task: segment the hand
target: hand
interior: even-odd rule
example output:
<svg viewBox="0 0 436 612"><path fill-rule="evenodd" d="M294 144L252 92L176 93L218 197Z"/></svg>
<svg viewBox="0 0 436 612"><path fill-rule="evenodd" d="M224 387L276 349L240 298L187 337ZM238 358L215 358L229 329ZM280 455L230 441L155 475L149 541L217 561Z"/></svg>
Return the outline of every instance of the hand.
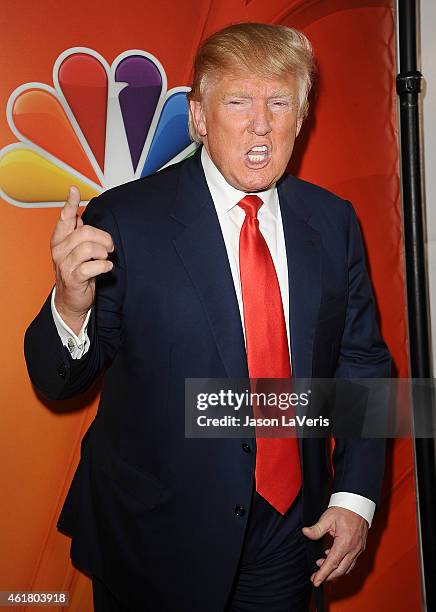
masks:
<svg viewBox="0 0 436 612"><path fill-rule="evenodd" d="M95 276L110 271L113 267L112 262L108 261L108 254L115 249L111 235L107 232L89 225L85 225L78 213L78 209L80 202L80 191L74 186L70 188L68 199L61 211L59 219L51 238L51 251L56 277L56 284L55 305L62 318L72 329L75 333L79 332L88 311L94 303L95 297Z"/></svg>
<svg viewBox="0 0 436 612"><path fill-rule="evenodd" d="M312 583L317 587L324 581L329 581L342 575L347 574L352 570L358 557L365 549L368 530L368 522L358 514L348 509L331 506L323 513L315 525L303 528L303 534L311 540L318 540L328 533L335 539L330 549L325 550L326 557L318 559L316 563L320 569L311 576Z"/></svg>

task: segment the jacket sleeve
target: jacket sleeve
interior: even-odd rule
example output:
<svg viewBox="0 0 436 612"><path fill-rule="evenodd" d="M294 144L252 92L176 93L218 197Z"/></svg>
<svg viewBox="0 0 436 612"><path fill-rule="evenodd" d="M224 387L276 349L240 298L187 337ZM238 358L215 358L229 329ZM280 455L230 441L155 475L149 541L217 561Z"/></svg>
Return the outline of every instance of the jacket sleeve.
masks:
<svg viewBox="0 0 436 612"><path fill-rule="evenodd" d="M83 392L89 387L99 374L113 359L122 341L122 312L126 281L126 272L124 252L116 220L103 195L89 202L82 216L84 223L107 231L113 238L115 249L111 257L115 267L109 272L96 277L96 295L87 330L90 341L90 348L82 358L73 360L70 355L68 349L64 347L57 331L52 315L49 295L39 313L26 330L24 341L24 353L30 378L35 387L45 396L50 399L64 399L72 397Z"/></svg>
<svg viewBox="0 0 436 612"><path fill-rule="evenodd" d="M375 303L372 288L366 268L364 250L358 222L353 208L348 203L348 299L345 325L335 375L336 379L390 378L391 372L391 355L381 337L378 326ZM383 479L385 456L385 440L381 438L342 438L335 438L335 446L333 454L334 479L333 484L333 492L349 492L358 494L368 498L377 503L379 499Z"/></svg>

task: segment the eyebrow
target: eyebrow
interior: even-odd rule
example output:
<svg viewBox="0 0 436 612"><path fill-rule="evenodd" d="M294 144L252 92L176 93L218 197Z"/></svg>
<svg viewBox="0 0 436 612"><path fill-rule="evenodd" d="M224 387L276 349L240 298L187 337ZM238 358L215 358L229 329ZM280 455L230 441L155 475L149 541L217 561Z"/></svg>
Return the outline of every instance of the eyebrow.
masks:
<svg viewBox="0 0 436 612"><path fill-rule="evenodd" d="M236 90L231 92L226 93L223 95L223 99L233 97L246 99L250 99L254 97L246 92ZM292 93L287 90L277 90L270 95L267 99L282 98L288 98L292 99L294 97Z"/></svg>

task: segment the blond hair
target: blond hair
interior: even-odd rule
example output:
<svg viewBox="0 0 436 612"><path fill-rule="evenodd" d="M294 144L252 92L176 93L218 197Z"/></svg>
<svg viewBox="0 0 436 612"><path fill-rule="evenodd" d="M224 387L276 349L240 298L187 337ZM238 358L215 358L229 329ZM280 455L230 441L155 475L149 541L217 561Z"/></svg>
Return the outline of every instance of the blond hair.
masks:
<svg viewBox="0 0 436 612"><path fill-rule="evenodd" d="M308 111L308 98L314 71L314 62L311 44L304 34L290 27L255 23L240 23L225 28L213 34L200 45L195 58L192 87L187 100L202 100L206 91L219 77L220 73L242 68L264 78L279 77L292 73L297 79L298 95L298 118L303 121ZM190 110L189 115L189 131L192 139L197 142L203 141L197 131Z"/></svg>

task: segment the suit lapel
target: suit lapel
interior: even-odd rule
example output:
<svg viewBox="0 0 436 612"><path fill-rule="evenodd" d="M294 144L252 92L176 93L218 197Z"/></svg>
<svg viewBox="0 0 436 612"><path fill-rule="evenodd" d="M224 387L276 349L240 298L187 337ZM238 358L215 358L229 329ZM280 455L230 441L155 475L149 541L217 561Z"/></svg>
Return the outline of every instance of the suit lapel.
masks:
<svg viewBox="0 0 436 612"><path fill-rule="evenodd" d="M225 245L215 208L205 179L199 151L183 165L177 199L171 216L184 227L173 243L195 287L206 312L212 333L228 377L233 378L248 378L248 372L244 339L238 304ZM289 314L293 373L297 377L311 377L313 347L321 297L321 279L320 236L309 224L309 215L306 211L304 202L300 201L295 194L292 177L285 177L277 184L283 224L288 265L289 295Z"/></svg>
<svg viewBox="0 0 436 612"><path fill-rule="evenodd" d="M305 209L305 203L297 199L292 185L293 177L285 177L278 183L278 192L283 224L288 265L289 293L289 315L293 376L302 378L311 376L314 338L321 297L321 279L320 238L318 233L309 224L309 215Z"/></svg>
<svg viewBox="0 0 436 612"><path fill-rule="evenodd" d="M184 265L194 285L206 312L210 327L227 374L228 378L247 378L248 373L243 333L238 304L225 245L215 208L204 175L199 152L193 158L185 163L182 171L177 200L172 215L184 228L173 242L176 250Z"/></svg>

